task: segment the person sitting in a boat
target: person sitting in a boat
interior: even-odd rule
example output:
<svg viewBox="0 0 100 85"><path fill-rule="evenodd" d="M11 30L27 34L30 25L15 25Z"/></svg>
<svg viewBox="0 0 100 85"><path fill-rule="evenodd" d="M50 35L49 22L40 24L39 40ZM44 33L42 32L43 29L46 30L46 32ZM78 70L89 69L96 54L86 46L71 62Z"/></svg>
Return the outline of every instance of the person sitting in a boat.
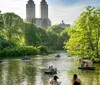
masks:
<svg viewBox="0 0 100 85"><path fill-rule="evenodd" d="M49 70L51 71L55 71L54 70L53 66L49 66Z"/></svg>
<svg viewBox="0 0 100 85"><path fill-rule="evenodd" d="M51 68L51 66L49 66L49 71Z"/></svg>
<svg viewBox="0 0 100 85"><path fill-rule="evenodd" d="M82 84L81 80L77 77L77 74L74 74L73 77L72 81L71 79L72 85L82 85Z"/></svg>
<svg viewBox="0 0 100 85"><path fill-rule="evenodd" d="M81 61L81 67L84 67L84 63L85 62Z"/></svg>
<svg viewBox="0 0 100 85"><path fill-rule="evenodd" d="M28 60L31 59L27 56L25 56L21 59L24 60Z"/></svg>
<svg viewBox="0 0 100 85"><path fill-rule="evenodd" d="M86 67L88 67L88 63L86 63Z"/></svg>
<svg viewBox="0 0 100 85"><path fill-rule="evenodd" d="M50 84L53 85L60 85L61 82L58 82L57 78L58 79L59 79L58 76L54 76L52 80L50 80Z"/></svg>
<svg viewBox="0 0 100 85"><path fill-rule="evenodd" d="M25 58L28 58L28 56L25 56Z"/></svg>
<svg viewBox="0 0 100 85"><path fill-rule="evenodd" d="M24 59L28 59L28 56L24 56Z"/></svg>
<svg viewBox="0 0 100 85"><path fill-rule="evenodd" d="M60 56L60 54L57 54L56 57L59 58Z"/></svg>
<svg viewBox="0 0 100 85"><path fill-rule="evenodd" d="M53 66L51 66L51 69L53 69Z"/></svg>
<svg viewBox="0 0 100 85"><path fill-rule="evenodd" d="M57 72L57 68L56 68L53 70Z"/></svg>

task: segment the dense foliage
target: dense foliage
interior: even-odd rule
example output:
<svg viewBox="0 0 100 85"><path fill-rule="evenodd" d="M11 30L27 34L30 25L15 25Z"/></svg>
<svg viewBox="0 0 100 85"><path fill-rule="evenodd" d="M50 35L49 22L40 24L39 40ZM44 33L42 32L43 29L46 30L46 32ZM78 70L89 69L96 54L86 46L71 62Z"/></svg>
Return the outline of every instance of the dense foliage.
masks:
<svg viewBox="0 0 100 85"><path fill-rule="evenodd" d="M39 54L43 54L44 55L50 53L54 52L53 51L53 50L47 47L42 45L43 46L38 46L37 49L39 53Z"/></svg>
<svg viewBox="0 0 100 85"><path fill-rule="evenodd" d="M24 29L25 37L25 42L26 44L31 46L32 45L37 46L41 44L41 40L38 34L37 33L37 28L34 24L30 23L25 23L25 31Z"/></svg>
<svg viewBox="0 0 100 85"><path fill-rule="evenodd" d="M34 25L33 21L29 22L24 22L22 18L14 13L6 12L8 13L1 14L0 17L0 57L4 57L15 56L34 55L39 54L45 54L52 53L54 49L55 50L58 50L63 49L64 43L64 42L67 38L68 36L66 30L65 32L63 27L62 29L59 25L54 25L48 28L47 30L43 28L39 27L35 25Z"/></svg>
<svg viewBox="0 0 100 85"><path fill-rule="evenodd" d="M2 17L3 21L3 30L2 28L3 33L7 36L6 37L9 41L13 41L17 42L21 39L18 37L22 37L21 36L23 25L23 19L22 19L17 15L13 13L4 13Z"/></svg>
<svg viewBox="0 0 100 85"><path fill-rule="evenodd" d="M96 8L89 6L86 9L86 11L82 13L76 21L71 27L67 28L63 28L58 25L54 25L49 27L50 28L45 29L38 27L33 24L33 20L32 22L23 22L23 19L19 16L14 13L5 13L0 15L0 55L1 57L6 56L4 57L11 56L17 56L30 55L41 54L45 54L53 52L53 50L60 50L64 49L63 46L68 51L70 55L74 55L82 57L81 58L86 56L87 57L92 58L97 60L100 59L100 21L100 8ZM65 43L65 47L64 45Z"/></svg>
<svg viewBox="0 0 100 85"><path fill-rule="evenodd" d="M10 47L6 48L5 48L1 51L0 52L0 57L2 57L6 58L12 56L10 57L17 56L21 56L30 55L34 55L38 54L38 49L37 51L36 47L30 46L17 46L19 47L14 47L8 48Z"/></svg>
<svg viewBox="0 0 100 85"><path fill-rule="evenodd" d="M50 27L47 29L48 40L49 42L48 43L48 47L49 45L52 49L57 50L62 50L64 45L64 40L65 42L67 38L68 40L67 36L68 38L67 31L66 31L67 27L66 29L59 26L60 25L54 25ZM64 34L65 31L67 33Z"/></svg>
<svg viewBox="0 0 100 85"><path fill-rule="evenodd" d="M65 47L70 54L72 55L76 55L82 57L88 56L88 57L96 59L94 58L100 58L100 8L97 8L97 9L93 7L89 6L86 9L86 11L82 13L72 27L68 32L68 33L70 37L69 41L67 42L66 43Z"/></svg>

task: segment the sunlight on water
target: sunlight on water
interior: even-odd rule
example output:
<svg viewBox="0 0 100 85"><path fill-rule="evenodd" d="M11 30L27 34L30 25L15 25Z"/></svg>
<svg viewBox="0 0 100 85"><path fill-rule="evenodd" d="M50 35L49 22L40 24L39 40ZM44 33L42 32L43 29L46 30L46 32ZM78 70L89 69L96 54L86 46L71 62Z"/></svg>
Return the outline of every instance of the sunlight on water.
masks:
<svg viewBox="0 0 100 85"><path fill-rule="evenodd" d="M50 79L52 79L53 75L47 75L45 74L43 69L47 68L52 65L55 68L57 68L58 72L57 71L57 75L59 78L58 82L59 80L61 83L61 85L70 85L72 77L74 73L77 73L79 77L82 81L83 85L100 85L100 80L99 82L100 78L100 66L99 64L95 64L96 70L94 71L90 71L84 70L86 71L78 70L79 62L75 59L72 57L68 57L67 53L63 52L60 52L61 57L59 58L55 58L56 55L60 53L58 53L42 56L40 56L40 55L34 58L30 58L32 59L29 61L23 61L20 59L4 60L4 62L0 64L0 85L49 85L49 84Z"/></svg>

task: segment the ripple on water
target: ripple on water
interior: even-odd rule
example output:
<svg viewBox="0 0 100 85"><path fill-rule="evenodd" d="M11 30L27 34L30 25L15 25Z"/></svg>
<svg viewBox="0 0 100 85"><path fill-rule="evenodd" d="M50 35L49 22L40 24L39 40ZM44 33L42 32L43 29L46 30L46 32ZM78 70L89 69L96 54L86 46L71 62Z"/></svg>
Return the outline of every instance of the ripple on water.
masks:
<svg viewBox="0 0 100 85"><path fill-rule="evenodd" d="M57 77L58 75L59 77L59 81L61 81L61 85L70 85L70 82L72 77L74 73L77 73L79 77L79 79L80 77L83 83L83 85L100 85L100 80L99 82L100 76L100 64L96 65L98 64L95 65L97 69L94 71L86 71L78 70L79 62L75 59L72 57L68 57L68 54L64 52L59 52L57 53L43 56L40 56L40 55L34 58L30 58L32 59L28 62L25 62L20 59L4 60L4 63L0 64L0 85L15 85L16 82L16 85L48 85L49 80L54 76L52 75L45 75L43 69L46 68L47 68L52 65L53 67L58 69ZM62 56L59 58L55 58L55 56L59 53Z"/></svg>

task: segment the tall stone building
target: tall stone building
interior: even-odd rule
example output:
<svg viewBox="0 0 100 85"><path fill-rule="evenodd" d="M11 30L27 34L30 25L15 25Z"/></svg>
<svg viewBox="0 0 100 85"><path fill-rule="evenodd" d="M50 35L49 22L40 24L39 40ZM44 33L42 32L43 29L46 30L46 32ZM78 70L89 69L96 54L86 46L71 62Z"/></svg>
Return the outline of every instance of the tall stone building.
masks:
<svg viewBox="0 0 100 85"><path fill-rule="evenodd" d="M26 17L27 21L31 21L34 17L35 19L35 5L33 0L29 0L28 3L27 5L26 3Z"/></svg>
<svg viewBox="0 0 100 85"><path fill-rule="evenodd" d="M0 27L2 23L2 15L0 10Z"/></svg>
<svg viewBox="0 0 100 85"><path fill-rule="evenodd" d="M48 17L48 5L46 1L44 0L41 1L40 4L40 18L36 18L35 13L36 15L35 8L35 4L33 0L29 0L27 4L26 5L26 20L29 22L33 20L34 20L34 23L38 26L45 28L49 28L47 27L51 26L51 22L49 18Z"/></svg>

